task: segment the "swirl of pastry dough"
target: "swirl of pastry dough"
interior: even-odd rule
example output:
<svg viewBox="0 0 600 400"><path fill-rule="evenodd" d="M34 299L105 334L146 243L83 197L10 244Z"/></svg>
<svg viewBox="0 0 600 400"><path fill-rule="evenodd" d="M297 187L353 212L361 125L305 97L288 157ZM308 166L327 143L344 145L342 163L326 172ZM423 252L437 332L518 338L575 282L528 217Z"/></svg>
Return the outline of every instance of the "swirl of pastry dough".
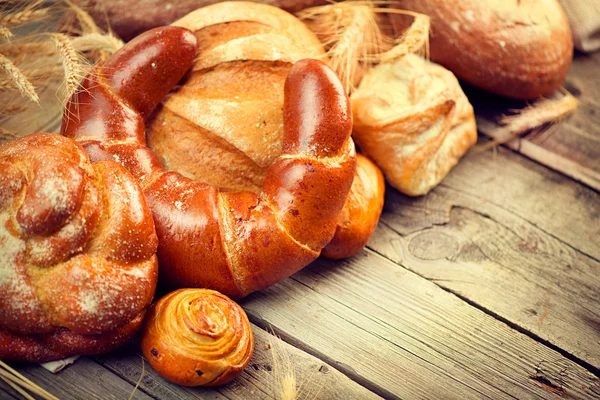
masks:
<svg viewBox="0 0 600 400"><path fill-rule="evenodd" d="M254 341L249 321L243 309L237 304L221 293L206 289L180 289L165 296L152 305L148 313L142 336L142 351L153 368L164 378L177 384L188 386L218 386L233 380L245 367L249 361L253 351Z"/></svg>

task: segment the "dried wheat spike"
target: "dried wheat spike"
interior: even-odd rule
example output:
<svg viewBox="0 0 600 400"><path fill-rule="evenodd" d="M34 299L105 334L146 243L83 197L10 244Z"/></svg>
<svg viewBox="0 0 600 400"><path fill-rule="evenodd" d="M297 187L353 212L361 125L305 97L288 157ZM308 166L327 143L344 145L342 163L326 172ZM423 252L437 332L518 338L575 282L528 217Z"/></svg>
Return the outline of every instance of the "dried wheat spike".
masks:
<svg viewBox="0 0 600 400"><path fill-rule="evenodd" d="M32 84L27 78L8 58L1 54L0 55L0 68L5 74L19 90L23 96L28 98L35 103L39 105L39 98Z"/></svg>

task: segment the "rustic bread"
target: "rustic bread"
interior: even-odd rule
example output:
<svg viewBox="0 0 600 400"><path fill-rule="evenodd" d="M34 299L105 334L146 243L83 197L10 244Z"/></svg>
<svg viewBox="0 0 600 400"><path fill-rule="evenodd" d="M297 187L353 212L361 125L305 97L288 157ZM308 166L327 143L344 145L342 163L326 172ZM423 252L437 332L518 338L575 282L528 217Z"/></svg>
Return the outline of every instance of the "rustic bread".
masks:
<svg viewBox="0 0 600 400"><path fill-rule="evenodd" d="M381 168L388 182L401 192L413 196L425 194L438 184L458 161L476 142L477 134L473 109L453 74L439 65L427 61L417 55L408 55L392 63L379 65L368 71L351 97L354 119L353 137L362 150Z"/></svg>
<svg viewBox="0 0 600 400"><path fill-rule="evenodd" d="M503 96L521 99L531 99L550 94L562 84L571 64L573 52L573 46L570 27L562 7L557 0L397 0L392 4L396 8L420 12L430 16L432 29L430 48L431 59L449 69L458 77L475 86ZM391 14L390 18L399 35L410 22L410 18L404 15Z"/></svg>
<svg viewBox="0 0 600 400"><path fill-rule="evenodd" d="M148 143L167 170L175 170L190 178L216 185L223 191L248 190L259 194L268 169L281 152L283 133L283 85L289 71L295 61L304 58L323 58L324 52L321 43L306 26L290 14L274 7L245 2L225 2L197 10L178 21L173 25L184 27L195 33L199 44L198 56L185 84L165 100L154 118L148 122L147 133Z"/></svg>
<svg viewBox="0 0 600 400"><path fill-rule="evenodd" d="M112 30L125 40L129 40L143 32L152 28L167 25L193 11L199 8L221 2L217 0L100 0L74 0L78 4L83 5L97 23L102 26L108 21ZM290 12L295 12L309 7L326 4L328 0L257 0L254 2L278 7Z"/></svg>
<svg viewBox="0 0 600 400"><path fill-rule="evenodd" d="M157 276L157 239L152 218L141 191L134 179L124 168L114 161L104 161L92 164L82 148L70 139L54 134L37 134L23 137L0 147L0 283L0 358L36 362L58 359L75 354L96 354L110 351L129 340L141 325L145 311L153 297Z"/></svg>

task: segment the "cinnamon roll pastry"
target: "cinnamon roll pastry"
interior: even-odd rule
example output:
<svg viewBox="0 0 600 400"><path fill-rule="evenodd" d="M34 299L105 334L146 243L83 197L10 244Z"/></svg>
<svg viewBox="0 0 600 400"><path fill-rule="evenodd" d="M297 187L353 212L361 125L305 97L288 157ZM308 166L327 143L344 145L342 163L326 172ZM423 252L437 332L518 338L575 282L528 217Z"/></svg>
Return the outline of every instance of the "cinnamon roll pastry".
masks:
<svg viewBox="0 0 600 400"><path fill-rule="evenodd" d="M142 335L142 351L153 368L166 379L179 385L192 386L217 386L230 382L243 370L250 360L254 346L254 339L247 316L240 306L221 293L207 289L180 289L165 296L150 307Z"/></svg>
<svg viewBox="0 0 600 400"><path fill-rule="evenodd" d="M141 327L145 310L151 303L157 279L157 239L151 214L141 189L125 168L111 160L92 164L82 147L70 139L54 134L36 134L23 137L0 147L0 358L21 361L42 362L77 354L97 354L110 351L128 341Z"/></svg>

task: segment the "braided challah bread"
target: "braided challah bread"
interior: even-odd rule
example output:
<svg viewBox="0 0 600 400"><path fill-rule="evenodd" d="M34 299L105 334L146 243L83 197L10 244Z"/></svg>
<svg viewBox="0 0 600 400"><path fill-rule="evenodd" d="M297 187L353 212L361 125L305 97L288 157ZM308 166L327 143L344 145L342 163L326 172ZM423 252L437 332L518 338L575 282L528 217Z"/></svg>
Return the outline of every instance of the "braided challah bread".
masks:
<svg viewBox="0 0 600 400"><path fill-rule="evenodd" d="M276 157L268 169L260 193L244 192L220 192L215 186L188 178L175 171L167 172L145 141L143 120L193 63L196 39L188 30L177 27L165 27L146 32L125 46L104 64L97 67L83 84L83 89L68 105L68 113L80 115L77 123L63 124L63 134L80 141L94 160L115 158L139 179L153 214L159 240L158 256L161 270L161 278L175 286L212 288L236 299L275 283L297 271L318 257L322 248L330 241L336 229L337 220L351 186L356 164L353 142L350 138L352 119L349 101L335 73L321 62L314 60L299 60L288 71L283 92L283 136L280 156ZM173 124L173 134L184 139L177 125Z"/></svg>
<svg viewBox="0 0 600 400"><path fill-rule="evenodd" d="M83 149L70 139L54 134L38 134L26 136L0 147L0 274L0 358L35 362L52 360L75 354L96 354L109 351L129 340L141 325L145 311L153 297L157 276L157 240L151 215L139 186L128 172L115 161L103 161L91 165Z"/></svg>

